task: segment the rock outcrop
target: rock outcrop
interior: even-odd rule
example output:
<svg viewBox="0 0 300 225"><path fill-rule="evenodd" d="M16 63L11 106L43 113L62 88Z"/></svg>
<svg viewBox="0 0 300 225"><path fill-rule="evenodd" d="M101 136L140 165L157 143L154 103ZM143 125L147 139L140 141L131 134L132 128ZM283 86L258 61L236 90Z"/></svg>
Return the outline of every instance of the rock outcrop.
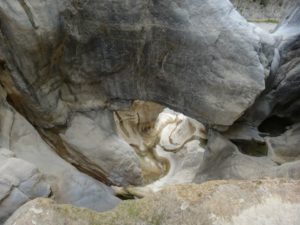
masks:
<svg viewBox="0 0 300 225"><path fill-rule="evenodd" d="M45 199L37 199L27 204L14 213L14 215L7 221L5 225L29 225L33 224L54 225L92 225L96 224L101 225L155 225L153 224L167 225L171 224L176 225L248 225L246 224L259 225L263 224L267 225L282 224L298 225L300 222L300 198L299 181L274 180L270 181L266 180L258 180L256 181L216 181L210 182L200 185L183 185L168 187L162 191L148 196L140 200L123 202L114 210L110 212L98 213L85 209L76 208L69 205L57 205L53 201Z"/></svg>

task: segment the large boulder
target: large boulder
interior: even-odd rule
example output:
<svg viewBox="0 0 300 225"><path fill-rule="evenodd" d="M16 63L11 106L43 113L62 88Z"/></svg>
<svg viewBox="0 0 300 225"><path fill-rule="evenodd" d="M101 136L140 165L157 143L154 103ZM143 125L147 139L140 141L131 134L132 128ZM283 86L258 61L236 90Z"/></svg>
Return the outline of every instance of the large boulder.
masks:
<svg viewBox="0 0 300 225"><path fill-rule="evenodd" d="M102 213L97 213L86 209L73 207L69 205L57 205L53 201L45 199L38 199L30 202L15 212L13 216L7 221L5 225L30 225L34 224L53 225L92 225L96 224L103 225L169 225L246 225L250 224L255 225L259 225L263 224L268 225L281 224L298 225L300 222L300 198L299 181L273 180L258 180L254 181L216 181L210 182L200 185L187 185L171 186L166 188L162 191L148 196L144 199L132 201L124 201L113 211Z"/></svg>
<svg viewBox="0 0 300 225"><path fill-rule="evenodd" d="M242 115L264 88L265 70L268 63L263 51L263 43L260 33L241 16L228 0L191 0L185 3L171 0L151 1L143 0L138 2L134 0L100 1L95 0L87 1L67 0L56 2L48 0L42 2L37 0L30 1L4 0L0 2L2 69L6 75L1 78L13 101L32 122L39 126L48 127L65 124L70 111L77 110L85 111L137 99L156 101L195 118L207 124L229 126Z"/></svg>

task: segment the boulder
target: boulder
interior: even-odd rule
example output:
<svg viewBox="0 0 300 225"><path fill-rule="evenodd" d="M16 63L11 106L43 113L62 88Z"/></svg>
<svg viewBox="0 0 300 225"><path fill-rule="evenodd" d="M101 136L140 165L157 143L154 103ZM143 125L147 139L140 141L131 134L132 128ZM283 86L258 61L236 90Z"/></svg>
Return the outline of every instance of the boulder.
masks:
<svg viewBox="0 0 300 225"><path fill-rule="evenodd" d="M2 26L1 33L2 69L5 74L1 79L13 102L32 123L41 127L51 127L65 124L71 111L86 111L138 99L156 101L209 125L229 126L243 114L265 87L265 69L268 65L263 46L266 41L261 32L251 25L237 12L228 0L194 0L184 3L171 0L153 1L142 0L137 3L135 0L99 1L95 0L80 2L76 0L67 0L56 2L49 0L42 1L35 0L31 1L3 0L0 4Z"/></svg>

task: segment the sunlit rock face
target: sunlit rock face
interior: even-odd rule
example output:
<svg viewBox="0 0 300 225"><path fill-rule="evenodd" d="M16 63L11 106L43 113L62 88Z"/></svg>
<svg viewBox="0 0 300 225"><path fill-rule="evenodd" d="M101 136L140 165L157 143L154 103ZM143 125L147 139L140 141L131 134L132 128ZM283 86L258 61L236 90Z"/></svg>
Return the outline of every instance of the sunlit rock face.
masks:
<svg viewBox="0 0 300 225"><path fill-rule="evenodd" d="M115 113L115 118L120 135L133 147L139 156L144 176L146 183L150 183L155 180L159 180L147 186L154 190L158 189L168 184L188 183L193 180L202 160L204 150L203 146L206 138L206 129L202 124L192 119L174 111L151 102L135 101L129 111L119 111Z"/></svg>

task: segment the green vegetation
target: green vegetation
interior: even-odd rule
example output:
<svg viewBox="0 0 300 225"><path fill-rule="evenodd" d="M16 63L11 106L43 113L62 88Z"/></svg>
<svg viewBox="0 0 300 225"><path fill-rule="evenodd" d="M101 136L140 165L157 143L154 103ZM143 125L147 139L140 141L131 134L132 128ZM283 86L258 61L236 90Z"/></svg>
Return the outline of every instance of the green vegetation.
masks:
<svg viewBox="0 0 300 225"><path fill-rule="evenodd" d="M272 23L277 24L280 22L276 19L272 18L267 18L265 19L248 19L249 22L258 23Z"/></svg>

